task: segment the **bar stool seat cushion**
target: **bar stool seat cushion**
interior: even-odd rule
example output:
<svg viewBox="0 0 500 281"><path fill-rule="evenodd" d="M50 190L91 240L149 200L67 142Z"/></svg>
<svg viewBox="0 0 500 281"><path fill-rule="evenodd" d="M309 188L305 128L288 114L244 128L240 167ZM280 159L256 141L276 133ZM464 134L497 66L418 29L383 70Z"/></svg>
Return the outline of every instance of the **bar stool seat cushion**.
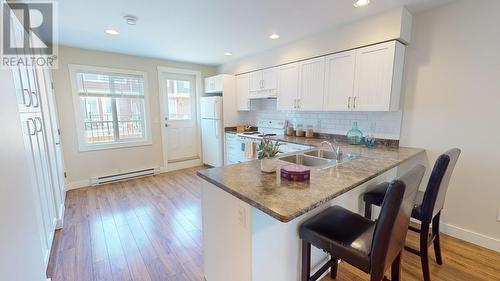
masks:
<svg viewBox="0 0 500 281"><path fill-rule="evenodd" d="M379 184L373 189L367 192L363 196L364 202L370 202L374 205L381 206L386 192L389 185L388 181ZM424 192L418 191L416 196L415 203L414 207L412 211L411 217L422 221L422 201L423 203Z"/></svg>
<svg viewBox="0 0 500 281"><path fill-rule="evenodd" d="M369 271L370 262L369 257L372 245L373 235L376 223L360 215L338 206L333 206L307 220L300 226L299 231L300 238L309 242L313 245L329 252L345 260L366 272Z"/></svg>

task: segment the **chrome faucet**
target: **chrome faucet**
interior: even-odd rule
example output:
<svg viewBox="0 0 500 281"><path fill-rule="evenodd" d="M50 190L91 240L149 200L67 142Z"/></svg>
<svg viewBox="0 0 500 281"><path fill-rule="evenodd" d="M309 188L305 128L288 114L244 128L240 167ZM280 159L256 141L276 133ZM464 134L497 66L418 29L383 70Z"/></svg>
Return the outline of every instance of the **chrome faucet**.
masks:
<svg viewBox="0 0 500 281"><path fill-rule="evenodd" d="M341 161L342 159L342 154L341 150L340 145L337 144L336 148L335 146L336 145L332 144L337 142L334 140L331 142L327 141L323 141L320 143L320 147L324 146L322 145L327 145L330 149L331 151L335 152L337 161Z"/></svg>

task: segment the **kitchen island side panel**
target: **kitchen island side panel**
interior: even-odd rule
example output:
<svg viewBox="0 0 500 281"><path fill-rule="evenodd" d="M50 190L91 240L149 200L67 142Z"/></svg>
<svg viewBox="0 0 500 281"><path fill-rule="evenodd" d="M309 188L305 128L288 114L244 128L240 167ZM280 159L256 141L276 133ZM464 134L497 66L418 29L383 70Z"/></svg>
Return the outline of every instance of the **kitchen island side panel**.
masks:
<svg viewBox="0 0 500 281"><path fill-rule="evenodd" d="M202 187L202 208L204 273L206 281L252 281L252 268L251 249L252 245L251 226L251 206L210 183L205 182Z"/></svg>
<svg viewBox="0 0 500 281"><path fill-rule="evenodd" d="M377 184L384 181L389 181L396 176L397 167L386 172L321 206L287 223L281 222L244 202L209 182L205 182L202 188L202 202L204 257L204 273L207 281L261 281L265 280L282 281L289 281L300 280L300 262L301 246L298 234L298 228L303 221L333 205L339 205L360 214L364 213L364 205L361 198L363 193ZM326 260L327 256L324 252L313 247L312 254L312 265L316 270Z"/></svg>

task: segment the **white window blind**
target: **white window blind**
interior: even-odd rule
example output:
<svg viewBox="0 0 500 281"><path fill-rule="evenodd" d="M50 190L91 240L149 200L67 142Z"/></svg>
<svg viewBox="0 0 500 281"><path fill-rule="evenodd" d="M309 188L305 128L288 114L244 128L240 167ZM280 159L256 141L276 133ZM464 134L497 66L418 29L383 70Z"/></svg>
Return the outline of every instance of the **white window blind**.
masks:
<svg viewBox="0 0 500 281"><path fill-rule="evenodd" d="M144 75L108 72L106 71L95 71L86 69L79 69L73 72L77 95L82 123L81 138L86 146L92 146L96 147L100 145L107 146L116 144L145 142L147 141Z"/></svg>

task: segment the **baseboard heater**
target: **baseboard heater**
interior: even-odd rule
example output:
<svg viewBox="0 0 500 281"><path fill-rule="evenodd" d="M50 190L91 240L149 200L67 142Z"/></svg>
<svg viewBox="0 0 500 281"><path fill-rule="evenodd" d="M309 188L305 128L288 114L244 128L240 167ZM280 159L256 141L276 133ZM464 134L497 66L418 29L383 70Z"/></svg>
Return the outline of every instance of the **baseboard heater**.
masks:
<svg viewBox="0 0 500 281"><path fill-rule="evenodd" d="M134 171L104 176L91 178L91 185L94 186L109 183L127 180L130 179L158 174L160 172L160 168L158 167L154 167L156 168L152 168Z"/></svg>

